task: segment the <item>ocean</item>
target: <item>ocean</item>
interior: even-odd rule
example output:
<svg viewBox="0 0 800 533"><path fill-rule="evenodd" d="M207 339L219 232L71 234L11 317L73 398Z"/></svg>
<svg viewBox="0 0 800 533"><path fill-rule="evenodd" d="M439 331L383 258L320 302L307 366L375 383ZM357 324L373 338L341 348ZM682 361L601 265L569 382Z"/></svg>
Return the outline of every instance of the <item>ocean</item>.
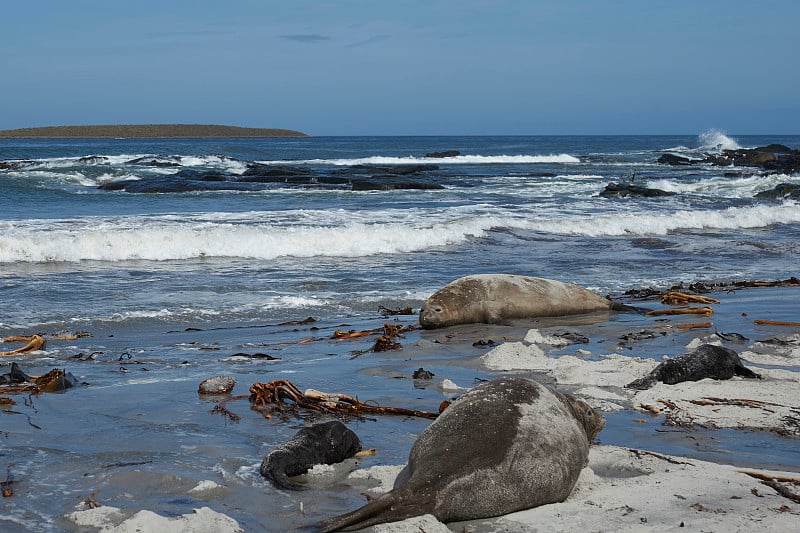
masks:
<svg viewBox="0 0 800 533"><path fill-rule="evenodd" d="M354 354L367 345L333 343L319 338L337 328L363 329L384 323L383 311L419 306L437 289L462 275L501 272L559 279L614 296L641 287L663 289L678 283L785 279L796 274L800 258L800 206L797 202L754 198L781 183L800 183L799 175L766 174L753 167L671 166L656 162L663 153L693 158L731 148L779 144L800 148L800 136L732 136L713 131L688 136L324 137L276 139L0 139L0 336L86 331L91 338L48 342L46 353L12 358L36 375L57 366L71 371L82 385L66 393L16 399L15 412L0 411L0 479L6 466L19 495L5 500L4 530L48 531L75 528L62 518L96 489L106 504L177 515L199 505L185 491L204 478L227 486L205 503L236 517L246 529L281 530L353 505L357 493L307 499L301 516L296 494L273 493L256 471L263 454L303 425L299 420L266 420L233 402L243 419L237 423L208 412L215 404L197 397L197 384L206 377L227 372L240 380L235 393L245 394L250 383L279 377L300 381L301 388L336 390L427 409L442 399L442 389L411 388L399 377L417 363L400 353L384 356ZM382 419L353 423L370 434L380 462L402 464L413 439L427 421ZM445 349L430 364L462 386L488 373ZM608 184L624 180L672 194L655 197L606 198L600 195ZM311 316L316 326L296 325ZM277 359L251 356L262 351ZM2 373L13 359L3 357Z"/></svg>

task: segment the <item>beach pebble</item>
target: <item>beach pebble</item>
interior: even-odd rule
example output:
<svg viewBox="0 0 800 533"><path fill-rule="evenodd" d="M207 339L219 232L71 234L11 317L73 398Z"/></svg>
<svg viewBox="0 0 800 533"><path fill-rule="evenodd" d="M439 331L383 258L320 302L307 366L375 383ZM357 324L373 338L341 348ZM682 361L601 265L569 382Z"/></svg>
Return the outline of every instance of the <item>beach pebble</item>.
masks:
<svg viewBox="0 0 800 533"><path fill-rule="evenodd" d="M236 380L232 377L228 376L217 376L215 377L209 378L200 383L198 390L198 394L227 394L231 392L236 384Z"/></svg>

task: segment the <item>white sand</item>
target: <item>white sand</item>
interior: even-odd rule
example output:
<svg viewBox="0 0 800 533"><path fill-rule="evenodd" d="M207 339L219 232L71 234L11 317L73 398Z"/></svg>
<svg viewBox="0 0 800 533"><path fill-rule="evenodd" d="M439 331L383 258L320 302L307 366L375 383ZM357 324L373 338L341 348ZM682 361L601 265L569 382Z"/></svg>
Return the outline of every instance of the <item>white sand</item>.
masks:
<svg viewBox="0 0 800 533"><path fill-rule="evenodd" d="M103 533L159 533L163 532L178 533L243 533L243 530L234 519L205 507L195 509L193 513L170 518L159 515L151 511L143 510L127 518L120 509L109 506L101 506L96 508L73 512L67 518L79 526L96 528Z"/></svg>
<svg viewBox="0 0 800 533"><path fill-rule="evenodd" d="M550 357L550 346L541 341L549 337L533 330L525 337L538 342L510 342L499 345L481 358L489 369L502 371L531 370L545 374L554 379L558 386L570 386L596 408L607 410L629 406L642 411L657 411L665 416L670 423L699 425L704 427L766 429L789 435L800 435L800 373L778 368L753 368L764 378L760 380L736 377L722 381L707 379L674 385L656 384L650 390L640 391L625 389L624 385L649 373L659 363L653 359L623 356L615 353L600 355L594 360L587 360L585 356L565 355ZM753 343L753 350L740 352L744 362L762 364L778 362L782 366L800 366L800 359L793 357L798 347ZM701 338L693 341L684 348L687 353L704 342L719 343L719 339Z"/></svg>
<svg viewBox="0 0 800 533"><path fill-rule="evenodd" d="M744 531L757 529L763 531L794 531L800 523L800 506L735 467L691 459L679 458L609 446L596 446L591 449L588 467L583 471L574 491L565 502L547 505L491 519L450 524L447 528L429 515L395 523L368 528L364 531L380 533L467 531L486 533L540 531ZM353 472L354 484L365 478L383 478L381 486L388 487L399 468ZM800 478L800 474L788 472L773 472L770 474ZM792 491L799 491L789 483L783 483Z"/></svg>

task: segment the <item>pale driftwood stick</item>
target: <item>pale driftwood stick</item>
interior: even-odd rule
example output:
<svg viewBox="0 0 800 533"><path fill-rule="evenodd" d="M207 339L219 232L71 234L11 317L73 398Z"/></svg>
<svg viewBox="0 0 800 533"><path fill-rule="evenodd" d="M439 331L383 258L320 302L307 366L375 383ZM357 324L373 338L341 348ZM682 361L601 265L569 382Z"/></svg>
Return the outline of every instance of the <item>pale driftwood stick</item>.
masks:
<svg viewBox="0 0 800 533"><path fill-rule="evenodd" d="M683 314L691 314L709 316L713 316L714 310L710 307L707 306L703 307L687 307L671 309L658 310L654 310L646 312L646 316L678 315Z"/></svg>

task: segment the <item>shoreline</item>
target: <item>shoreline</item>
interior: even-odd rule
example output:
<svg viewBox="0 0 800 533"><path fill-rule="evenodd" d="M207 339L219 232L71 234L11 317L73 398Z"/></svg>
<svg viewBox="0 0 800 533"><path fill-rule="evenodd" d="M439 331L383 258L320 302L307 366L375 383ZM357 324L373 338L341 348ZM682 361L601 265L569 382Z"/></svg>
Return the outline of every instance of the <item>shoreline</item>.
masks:
<svg viewBox="0 0 800 533"><path fill-rule="evenodd" d="M89 383L63 395L40 395L35 411L20 401L15 408L43 429L32 428L24 416L3 417L14 440L28 434L40 446L58 448L86 435L81 426L94 428L90 444L68 444L69 462L59 462L58 476L47 481L69 492L54 509L66 531L87 527L157 527L167 519L185 521L213 516L222 531L303 527L363 503L362 493L387 490L426 420L384 417L350 423L366 447L379 452L356 463L314 468L307 478L309 490L294 494L276 490L258 476L258 463L271 448L289 438L303 423L302 419L265 420L244 400L226 405L242 419L235 423L211 411L216 401L196 394L200 379L223 373L238 377L233 396L243 394L254 381L287 378L300 387L354 394L364 400L425 410L464 392L477 380L510 375L527 376L582 397L607 414L607 423L574 492L566 501L495 518L445 526L429 516L376 527L373 532L418 532L421 519L427 531L522 531L575 529L577 517L606 531L639 526L650 531L671 530L683 522L691 529L737 529L756 522L780 529L800 514L800 506L740 470L777 471L788 477L800 478L800 455L793 448L798 439L769 432L787 412L735 405L713 406L692 404L694 393L799 406L794 401L771 397L773 392L796 390L800 365L791 354L798 347L761 342L766 339L799 333L796 327L758 325L758 319L791 319L796 313L800 287L724 288L710 294L719 299L710 327L689 330L677 326L698 322L697 316L650 317L629 312L527 320L504 325L475 324L436 330L415 329L401 337L402 351L366 353L375 335L337 341L332 335L335 329L371 330L394 318L330 318L307 324L262 324L244 328L233 324L178 327L172 324L143 329L108 324L91 332L96 336L48 345L46 351L20 357L28 371L41 372L57 364ZM651 369L660 357L683 354L694 339L707 340L717 332L739 332L751 340L732 348L768 379L750 382L742 378L668 386L661 384L648 392L625 392L620 385ZM12 473L25 482L15 488L19 506L39 492L40 460L17 442L9 448L19 455ZM653 404L662 399L673 402L697 423L688 428L677 418L638 409L638 403ZM590 342L550 347L545 341L564 331L585 335ZM699 416L711 411L711 416L752 422L714 429ZM436 376L428 381L412 380L411 373L421 366ZM621 341L625 335L652 329L657 335ZM78 503L97 491L97 510ZM240 352L269 354L276 360L245 358ZM396 317L401 324L416 324L416 315ZM756 451L742 436L756 431ZM150 438L137 437L121 447L119 440L152 433ZM658 301L635 301L634 305L661 306ZM265 513L263 498L275 500ZM500 361L503 368L491 368L490 361ZM63 412L71 413L68 421L58 419ZM711 388L732 387L719 394ZM213 488L198 494L196 486Z"/></svg>
<svg viewBox="0 0 800 533"><path fill-rule="evenodd" d="M0 138L39 138L70 139L111 138L166 139L189 138L305 138L310 136L302 132L294 130L275 128L253 128L223 125L203 124L123 124L119 125L74 125L37 127L0 130Z"/></svg>

